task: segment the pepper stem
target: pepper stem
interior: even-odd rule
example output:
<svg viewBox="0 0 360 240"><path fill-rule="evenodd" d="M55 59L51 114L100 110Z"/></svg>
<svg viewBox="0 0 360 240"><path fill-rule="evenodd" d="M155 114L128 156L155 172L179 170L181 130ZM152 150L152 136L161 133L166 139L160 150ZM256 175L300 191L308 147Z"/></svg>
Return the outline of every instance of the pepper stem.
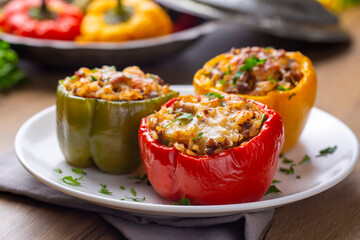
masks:
<svg viewBox="0 0 360 240"><path fill-rule="evenodd" d="M105 14L105 21L110 24L115 24L127 21L132 15L133 14L133 10L132 7L128 6L125 6L122 1L123 0L117 0L117 4L115 8L111 9L108 10Z"/></svg>
<svg viewBox="0 0 360 240"><path fill-rule="evenodd" d="M30 8L28 13L30 17L38 20L55 19L56 17L56 13L50 11L47 6L46 0L42 0L41 2L41 6L40 7L36 7Z"/></svg>
<svg viewBox="0 0 360 240"><path fill-rule="evenodd" d="M42 13L44 17L46 15L48 11L47 7L46 0L42 0L41 9L41 15Z"/></svg>
<svg viewBox="0 0 360 240"><path fill-rule="evenodd" d="M124 5L123 5L121 0L117 0L117 4L116 9L117 13L121 15L124 14L125 8L124 10Z"/></svg>

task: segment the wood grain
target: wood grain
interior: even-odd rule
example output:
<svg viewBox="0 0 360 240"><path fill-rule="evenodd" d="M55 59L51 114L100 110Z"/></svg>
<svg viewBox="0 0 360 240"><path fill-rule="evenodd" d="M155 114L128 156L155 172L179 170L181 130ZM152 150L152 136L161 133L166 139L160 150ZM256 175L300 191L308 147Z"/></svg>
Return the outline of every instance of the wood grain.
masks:
<svg viewBox="0 0 360 240"><path fill-rule="evenodd" d="M267 236L263 235L263 239L356 239L360 239L360 164L357 164L355 170L342 182L331 189L308 199L280 208L276 210L274 220L268 231ZM360 28L356 25L360 23L360 8L356 8L343 13L342 24L351 33L352 39L352 43L343 53L320 62L315 62L315 66L318 76L318 93L315 105L337 117L351 128L355 133L358 139L360 138L360 69L359 65L360 57Z"/></svg>
<svg viewBox="0 0 360 240"><path fill-rule="evenodd" d="M234 46L256 45L282 47L292 50L300 50L313 59L318 76L318 92L316 106L332 114L344 122L360 137L360 27L360 8L356 8L346 12L342 16L342 24L350 32L353 42L349 45L328 45L310 44L280 39L242 29L234 38L226 38L221 34L210 36L177 58L171 59L164 63L155 63L150 66L144 66L146 70L151 70L162 76L167 73L167 77L178 83L191 83L191 76L199 66L203 64L209 58ZM354 172L340 184L325 192L305 200L277 209L273 221L262 235L263 239L360 239L360 165L358 164ZM122 235L111 226L95 214L51 205L35 201L25 197L12 195L7 193L0 193L0 239L123 239ZM28 72L30 81L17 87L9 93L0 94L0 155L12 150L16 132L23 122L37 112L55 103L56 80L71 73L73 71L57 71L39 68L24 61L21 66ZM205 52L200 58L197 51ZM182 75L176 72L183 68Z"/></svg>

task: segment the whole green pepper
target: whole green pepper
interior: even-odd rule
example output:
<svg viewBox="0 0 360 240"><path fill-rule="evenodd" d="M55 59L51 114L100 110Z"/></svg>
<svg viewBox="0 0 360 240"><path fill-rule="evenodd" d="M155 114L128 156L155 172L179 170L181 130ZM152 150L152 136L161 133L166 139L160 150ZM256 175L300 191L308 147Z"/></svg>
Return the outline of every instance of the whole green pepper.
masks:
<svg viewBox="0 0 360 240"><path fill-rule="evenodd" d="M70 95L63 85L63 81L59 81L57 92L56 113L57 133L59 144L67 162L76 167L88 167L94 164L102 171L109 173L117 174L128 173L137 169L141 163L137 137L141 119L159 109L167 101L178 96L178 92L170 92L169 94L150 99L133 101L114 102L100 99L84 98Z"/></svg>

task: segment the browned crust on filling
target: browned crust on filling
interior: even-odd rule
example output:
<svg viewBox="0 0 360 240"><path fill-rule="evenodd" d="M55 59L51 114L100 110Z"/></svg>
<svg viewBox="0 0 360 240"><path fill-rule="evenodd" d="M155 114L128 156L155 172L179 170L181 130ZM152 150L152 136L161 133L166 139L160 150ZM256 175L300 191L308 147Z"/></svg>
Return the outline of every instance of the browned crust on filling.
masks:
<svg viewBox="0 0 360 240"><path fill-rule="evenodd" d="M229 93L242 94L254 96L263 96L272 91L287 91L297 86L303 76L300 63L296 60L287 56L286 51L282 49L278 50L272 48L250 47L237 49L231 49L231 51L225 54L224 58L212 65L205 65L203 69L203 76L200 78L210 79L216 89Z"/></svg>
<svg viewBox="0 0 360 240"><path fill-rule="evenodd" d="M116 71L115 67L104 66L101 68L97 68L91 69L83 67L76 71L74 75L70 77L66 77L63 84L68 92L72 95L87 98L91 98L104 99L114 101L130 101L154 98L169 93L169 89L168 84L165 85L163 80L158 76L150 73L145 74L139 67L135 66L125 68L123 71Z"/></svg>

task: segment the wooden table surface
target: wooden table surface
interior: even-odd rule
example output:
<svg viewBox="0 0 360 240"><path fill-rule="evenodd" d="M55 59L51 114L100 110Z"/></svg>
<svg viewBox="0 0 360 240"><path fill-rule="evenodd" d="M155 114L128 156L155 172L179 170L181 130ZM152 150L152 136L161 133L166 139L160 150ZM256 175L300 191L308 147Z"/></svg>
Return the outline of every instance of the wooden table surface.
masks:
<svg viewBox="0 0 360 240"><path fill-rule="evenodd" d="M318 93L315 105L333 115L345 123L355 132L356 136L360 138L360 23L360 7L344 12L341 17L342 25L351 33L352 41L349 45L312 44L281 39L254 32L248 29L233 26L222 28L223 34L214 34L207 37L182 53L169 59L165 62L156 63L152 65L144 66L145 70L157 73L171 83L184 84L190 84L193 73L208 59L217 54L226 51L233 46L239 47L251 45L272 46L289 50L300 50L313 60L318 76ZM360 239L360 162L351 174L344 181L332 188L322 193L304 200L276 209L274 218L261 237L265 239ZM123 239L122 235L109 224L95 214L46 204L21 196L0 192L0 239L61 239L86 238ZM55 91L57 80L64 76L71 74L73 70L62 71L48 70L26 62L22 62L22 66L27 72L30 80L7 93L0 94L0 155L13 150L15 134L21 125L30 117L37 112L55 103Z"/></svg>

